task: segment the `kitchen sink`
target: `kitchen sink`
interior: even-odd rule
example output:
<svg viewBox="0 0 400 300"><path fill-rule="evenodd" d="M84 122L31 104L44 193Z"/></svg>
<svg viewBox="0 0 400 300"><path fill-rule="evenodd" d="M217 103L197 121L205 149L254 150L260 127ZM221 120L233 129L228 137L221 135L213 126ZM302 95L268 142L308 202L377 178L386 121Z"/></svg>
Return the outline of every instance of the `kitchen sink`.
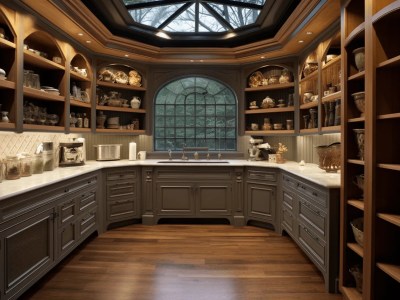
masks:
<svg viewBox="0 0 400 300"><path fill-rule="evenodd" d="M185 164L190 163L207 164L212 163L218 164L219 163L229 163L229 161L223 160L160 160L162 161L158 161L158 163L181 163Z"/></svg>

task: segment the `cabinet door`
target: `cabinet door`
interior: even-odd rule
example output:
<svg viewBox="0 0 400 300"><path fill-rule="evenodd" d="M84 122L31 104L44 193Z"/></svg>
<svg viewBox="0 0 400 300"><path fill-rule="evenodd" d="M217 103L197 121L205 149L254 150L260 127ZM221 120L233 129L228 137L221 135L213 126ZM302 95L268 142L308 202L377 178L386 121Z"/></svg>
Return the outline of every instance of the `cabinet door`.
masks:
<svg viewBox="0 0 400 300"><path fill-rule="evenodd" d="M63 227L58 230L57 241L57 257L63 256L65 254L69 253L70 250L75 246L78 239L78 235L77 226L76 220L74 220L69 223L64 225Z"/></svg>
<svg viewBox="0 0 400 300"><path fill-rule="evenodd" d="M294 230L296 225L295 224L296 219L293 212L295 203L295 197L292 192L291 192L287 190L283 189L282 194L282 226L286 231L288 233L294 238L296 237L295 233L296 231Z"/></svg>
<svg viewBox="0 0 400 300"><path fill-rule="evenodd" d="M194 205L194 195L195 191L194 187L192 183L172 182L159 182L156 186L156 199L157 211L159 215L187 215L194 216L195 212Z"/></svg>
<svg viewBox="0 0 400 300"><path fill-rule="evenodd" d="M273 223L275 222L276 192L276 187L272 185L251 183L247 183L247 213L249 218L268 222Z"/></svg>
<svg viewBox="0 0 400 300"><path fill-rule="evenodd" d="M29 219L15 225L7 229L2 234L2 243L4 246L4 254L2 263L5 268L4 276L5 292L8 298L16 294L35 280L34 278L43 274L51 267L54 261L54 210L50 209L36 215Z"/></svg>
<svg viewBox="0 0 400 300"><path fill-rule="evenodd" d="M196 194L196 214L204 216L213 215L230 215L232 207L232 184L228 182L223 182L219 183L202 183L196 184L195 188Z"/></svg>

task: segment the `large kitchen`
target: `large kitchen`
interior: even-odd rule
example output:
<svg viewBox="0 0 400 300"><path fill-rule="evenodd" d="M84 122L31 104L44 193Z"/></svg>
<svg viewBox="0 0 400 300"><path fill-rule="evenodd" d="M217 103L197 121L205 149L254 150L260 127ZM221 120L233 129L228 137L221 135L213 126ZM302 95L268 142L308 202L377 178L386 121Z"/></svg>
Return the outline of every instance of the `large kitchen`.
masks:
<svg viewBox="0 0 400 300"><path fill-rule="evenodd" d="M396 142L400 128L400 32L400 1L392 0L206 0L171 1L157 0L0 0L0 299L133 299L137 300L224 299L230 300L283 299L397 299L400 292L400 206L400 144Z"/></svg>

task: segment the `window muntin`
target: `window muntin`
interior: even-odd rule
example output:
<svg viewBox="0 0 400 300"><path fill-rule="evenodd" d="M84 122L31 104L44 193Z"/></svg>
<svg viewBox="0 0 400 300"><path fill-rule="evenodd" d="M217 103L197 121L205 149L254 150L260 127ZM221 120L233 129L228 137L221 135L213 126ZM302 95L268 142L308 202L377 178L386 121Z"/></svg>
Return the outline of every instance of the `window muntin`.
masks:
<svg viewBox="0 0 400 300"><path fill-rule="evenodd" d="M208 147L210 151L236 151L237 147L237 103L236 98L232 91L226 86L212 79L201 77L189 77L176 80L167 84L160 90L156 96L154 107L154 151L181 150L184 144L187 147Z"/></svg>

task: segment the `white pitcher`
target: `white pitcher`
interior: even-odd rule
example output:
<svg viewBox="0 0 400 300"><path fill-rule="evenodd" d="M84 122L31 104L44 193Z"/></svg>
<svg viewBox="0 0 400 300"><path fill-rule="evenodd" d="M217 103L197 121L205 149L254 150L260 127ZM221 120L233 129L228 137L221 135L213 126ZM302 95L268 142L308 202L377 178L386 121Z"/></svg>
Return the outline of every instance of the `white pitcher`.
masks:
<svg viewBox="0 0 400 300"><path fill-rule="evenodd" d="M141 99L139 97L135 96L134 96L130 102L131 108L136 109L138 109L139 108L141 103Z"/></svg>

